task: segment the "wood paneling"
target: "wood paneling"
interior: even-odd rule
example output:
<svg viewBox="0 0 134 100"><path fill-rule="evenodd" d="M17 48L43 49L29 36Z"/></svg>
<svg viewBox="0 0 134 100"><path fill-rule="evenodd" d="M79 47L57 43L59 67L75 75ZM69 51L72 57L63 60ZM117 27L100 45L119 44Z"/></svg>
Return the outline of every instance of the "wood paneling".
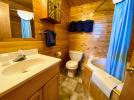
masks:
<svg viewBox="0 0 134 100"><path fill-rule="evenodd" d="M95 21L93 32L89 33L74 32L69 34L69 48L72 49L84 51L86 58L93 56L102 57L106 57L107 52L108 50L111 33L112 23L114 8L114 4L113 6L112 0L107 0L93 15L94 10L103 2L101 0L99 1L93 2L86 4L85 4L78 6L72 6L70 10L70 21L74 21L90 19ZM128 55L128 60L130 60L131 59L132 51L134 47L134 42L132 39L131 42L130 49ZM134 30L133 28L133 32L134 34ZM132 38L134 37L133 35Z"/></svg>
<svg viewBox="0 0 134 100"><path fill-rule="evenodd" d="M0 1L0 40L2 40L4 38L11 38L11 31L10 24L9 11L9 5L6 3Z"/></svg>
<svg viewBox="0 0 134 100"><path fill-rule="evenodd" d="M83 4L89 3L93 2L100 1L100 0L71 0L67 0L70 6L77 6ZM101 0L101 1L103 1L105 0Z"/></svg>
<svg viewBox="0 0 134 100"><path fill-rule="evenodd" d="M20 2L20 1L23 2L20 0L9 0L8 3L9 3L9 7L12 9L17 9L24 10L32 12L33 11L33 7L27 7L25 4L25 2L21 3ZM19 2L16 2L17 1ZM32 3L31 4L32 6Z"/></svg>
<svg viewBox="0 0 134 100"><path fill-rule="evenodd" d="M21 4L19 5L23 5L31 9L32 9L32 0L8 0L11 1Z"/></svg>
<svg viewBox="0 0 134 100"><path fill-rule="evenodd" d="M68 55L68 33L67 28L69 20L69 7L66 2L66 0L62 0L61 11L61 24L52 24L48 22L42 22L39 17L40 12L39 1L40 0L33 0L34 15L35 27L35 39L17 39L5 40L0 42L0 53L10 52L11 51L15 51L21 49L27 49L38 48L40 53L47 54L45 55L55 56L55 53L59 51L63 52L62 53L62 65L60 66L64 66L66 59L67 61ZM52 47L46 47L45 42L45 36L43 32L48 29L53 30L56 32L56 46Z"/></svg>

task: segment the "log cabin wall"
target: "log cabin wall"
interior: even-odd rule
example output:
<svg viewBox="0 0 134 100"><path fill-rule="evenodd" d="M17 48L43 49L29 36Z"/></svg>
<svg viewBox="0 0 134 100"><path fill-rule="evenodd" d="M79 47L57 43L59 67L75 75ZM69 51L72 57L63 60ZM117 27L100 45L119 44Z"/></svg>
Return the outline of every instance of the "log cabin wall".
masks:
<svg viewBox="0 0 134 100"><path fill-rule="evenodd" d="M80 50L84 51L86 58L93 56L101 57L105 57L107 53L110 37L111 28L112 24L113 13L114 5L112 4L112 0L109 0L105 2L105 4L100 7L94 14L93 16L92 12L104 1L99 1L93 2L86 4L85 4L78 6L71 7L70 14L70 21L72 21L85 20L90 19L95 21L94 25L93 32L89 33L79 32L74 32L69 34L69 43L70 49L73 49Z"/></svg>
<svg viewBox="0 0 134 100"><path fill-rule="evenodd" d="M28 39L30 40L24 39L12 39L0 41L0 53L2 53L14 51L21 49L29 49L38 48L39 52L47 55L54 56L57 51L61 51L63 55L62 56L62 66L64 65L66 60L67 60L68 56L68 33L67 28L69 20L69 7L65 0L62 1L61 12L61 24L52 24L48 22L43 21L45 22L40 21L39 15L40 13L39 0L33 0L33 8L35 16L34 21L35 19L35 39ZM57 33L56 42L56 46L47 48L45 42L45 37L43 33L46 29L50 29L55 31Z"/></svg>
<svg viewBox="0 0 134 100"><path fill-rule="evenodd" d="M70 22L73 21L85 20L90 19L95 21L93 32L89 33L81 32L70 32L69 35L69 49L79 50L84 52L86 58L89 58L93 56L102 57L106 57L109 45L110 38L112 25L113 14L114 10L114 6L112 2L112 0L108 0L98 9L97 10L94 14L93 16L92 12L103 2L105 2L102 0L94 1L96 2L91 2L87 4L83 4L78 6L72 6L70 9ZM129 61L131 58L133 45L132 44L134 44L134 41L131 42L131 50L129 50L129 54L128 59Z"/></svg>
<svg viewBox="0 0 134 100"><path fill-rule="evenodd" d="M131 61L132 56L134 49L134 21L133 19L133 24L132 35L131 39L130 46L128 54L128 56L127 60L130 61ZM134 20L134 17L133 18Z"/></svg>

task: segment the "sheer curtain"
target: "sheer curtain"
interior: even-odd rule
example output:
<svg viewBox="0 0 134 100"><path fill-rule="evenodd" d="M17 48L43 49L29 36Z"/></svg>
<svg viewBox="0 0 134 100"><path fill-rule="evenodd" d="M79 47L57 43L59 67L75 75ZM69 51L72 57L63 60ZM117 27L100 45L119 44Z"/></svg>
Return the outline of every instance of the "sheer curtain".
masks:
<svg viewBox="0 0 134 100"><path fill-rule="evenodd" d="M133 15L134 11L134 0L123 0L122 2L115 4L115 8L113 20L112 30L111 35L109 48L107 56L107 63L105 69L108 73L114 76L120 80L122 80L124 75L124 71L126 66L126 62L127 54L129 47L131 38L132 30Z"/></svg>

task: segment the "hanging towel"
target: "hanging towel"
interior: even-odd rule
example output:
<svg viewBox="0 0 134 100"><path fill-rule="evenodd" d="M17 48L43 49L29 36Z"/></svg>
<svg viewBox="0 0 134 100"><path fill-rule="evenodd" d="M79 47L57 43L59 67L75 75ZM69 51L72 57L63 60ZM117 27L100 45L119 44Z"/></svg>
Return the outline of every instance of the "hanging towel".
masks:
<svg viewBox="0 0 134 100"><path fill-rule="evenodd" d="M57 45L56 44L56 33L53 31L47 30L46 32L45 30L46 42L46 46L49 47Z"/></svg>
<svg viewBox="0 0 134 100"><path fill-rule="evenodd" d="M76 28L77 22L73 21L69 24L69 32L76 32Z"/></svg>
<svg viewBox="0 0 134 100"><path fill-rule="evenodd" d="M34 18L34 14L31 12L26 11L22 10L17 10L17 13L20 18L26 20L32 20Z"/></svg>
<svg viewBox="0 0 134 100"><path fill-rule="evenodd" d="M86 32L92 32L93 31L93 27L94 21L92 20L85 20L87 21L83 21L83 31Z"/></svg>
<svg viewBox="0 0 134 100"><path fill-rule="evenodd" d="M76 25L76 31L79 32L83 32L83 21L78 21Z"/></svg>
<svg viewBox="0 0 134 100"><path fill-rule="evenodd" d="M109 98L110 98L112 90L117 87L121 82L122 84L122 82L112 76L108 74L104 71L100 69L96 70L95 70L92 75L92 78L91 79L94 84Z"/></svg>
<svg viewBox="0 0 134 100"><path fill-rule="evenodd" d="M114 4L122 2L124 0L113 0L113 2Z"/></svg>

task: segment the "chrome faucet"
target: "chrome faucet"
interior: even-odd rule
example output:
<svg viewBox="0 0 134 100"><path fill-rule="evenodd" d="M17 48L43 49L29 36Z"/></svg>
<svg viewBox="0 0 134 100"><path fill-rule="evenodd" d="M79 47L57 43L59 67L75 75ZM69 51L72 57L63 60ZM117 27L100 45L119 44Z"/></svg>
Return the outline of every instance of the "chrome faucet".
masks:
<svg viewBox="0 0 134 100"><path fill-rule="evenodd" d="M16 62L21 61L26 59L26 55L25 55L23 50L18 50L18 54L17 57L12 61Z"/></svg>

